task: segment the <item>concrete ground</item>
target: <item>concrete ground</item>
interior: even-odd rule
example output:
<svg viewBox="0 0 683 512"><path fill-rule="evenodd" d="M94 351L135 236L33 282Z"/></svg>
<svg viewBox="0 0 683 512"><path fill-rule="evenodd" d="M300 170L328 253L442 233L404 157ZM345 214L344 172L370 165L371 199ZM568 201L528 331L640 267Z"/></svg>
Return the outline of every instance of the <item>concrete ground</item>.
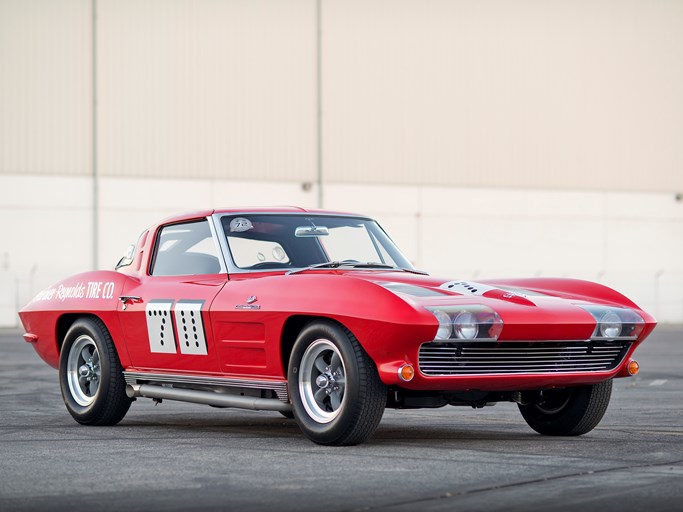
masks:
<svg viewBox="0 0 683 512"><path fill-rule="evenodd" d="M358 447L333 448L314 445L301 435L295 423L275 413L234 410L170 402L155 406L151 400L138 400L117 427L81 427L71 419L62 403L56 371L44 364L17 332L0 331L0 510L189 510L360 510L397 511L480 510L569 511L680 510L683 502L683 328L660 326L636 354L642 369L638 377L616 380L611 406L601 424L592 433L576 438L544 438L527 427L514 404L502 404L480 410L450 407L435 410L387 411L373 439Z"/></svg>

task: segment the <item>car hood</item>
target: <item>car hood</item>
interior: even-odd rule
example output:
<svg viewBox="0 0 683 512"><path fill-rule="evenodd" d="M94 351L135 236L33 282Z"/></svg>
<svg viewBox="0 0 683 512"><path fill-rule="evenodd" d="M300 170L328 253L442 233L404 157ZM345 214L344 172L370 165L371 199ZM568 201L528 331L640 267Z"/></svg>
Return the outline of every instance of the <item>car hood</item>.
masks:
<svg viewBox="0 0 683 512"><path fill-rule="evenodd" d="M353 271L344 273L349 277L371 281L415 303L430 305L455 302L486 300L490 300L530 307L537 307L558 302L558 299L570 303L596 303L640 309L631 301L617 292L599 284L575 279L555 278L490 279L482 280L452 279L421 275L392 272L375 272Z"/></svg>
<svg viewBox="0 0 683 512"><path fill-rule="evenodd" d="M457 280L394 272L370 272L354 271L345 274L349 277L371 281L375 284L397 295L410 304L421 309L425 307L453 306L477 304L488 306L499 314L503 321L507 339L522 338L529 336L559 339L587 339L596 327L595 318L582 305L591 304L629 308L638 312L645 322L654 326L655 320L627 298L612 289L596 283L571 279L543 278L477 280Z"/></svg>

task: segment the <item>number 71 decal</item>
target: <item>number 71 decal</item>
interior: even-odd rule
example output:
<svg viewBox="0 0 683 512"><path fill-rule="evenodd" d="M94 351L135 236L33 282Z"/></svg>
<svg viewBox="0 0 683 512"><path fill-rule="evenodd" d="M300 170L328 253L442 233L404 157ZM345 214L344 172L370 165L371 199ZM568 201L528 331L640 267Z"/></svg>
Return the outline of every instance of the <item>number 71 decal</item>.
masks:
<svg viewBox="0 0 683 512"><path fill-rule="evenodd" d="M201 309L205 301L201 300L180 300L174 303L173 299L154 299L147 303L145 312L150 349L153 353L177 353L178 347L181 354L194 355L207 355L206 339Z"/></svg>

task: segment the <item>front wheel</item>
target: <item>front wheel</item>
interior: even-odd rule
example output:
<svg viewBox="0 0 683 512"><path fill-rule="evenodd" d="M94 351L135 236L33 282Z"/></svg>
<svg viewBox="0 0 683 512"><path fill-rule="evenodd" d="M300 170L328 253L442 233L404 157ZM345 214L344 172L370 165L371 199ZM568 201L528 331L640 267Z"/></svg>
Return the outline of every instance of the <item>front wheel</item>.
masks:
<svg viewBox="0 0 683 512"><path fill-rule="evenodd" d="M122 420L129 408L132 400L126 396L125 389L126 385L121 366L114 344L106 327L98 318L81 318L74 323L68 331L61 349L59 374L61 391L67 410L78 423L99 426L115 424Z"/></svg>
<svg viewBox="0 0 683 512"><path fill-rule="evenodd" d="M554 390L540 390L529 403L519 405L522 416L530 427L540 434L558 436L575 436L584 434L595 428L605 414L610 401L612 386L612 379L598 384Z"/></svg>
<svg viewBox="0 0 683 512"><path fill-rule="evenodd" d="M387 389L378 376L375 364L365 352L351 332L336 323L325 321L310 323L299 335L292 351L288 371L289 387L292 399L294 417L303 433L315 443L327 445L352 445L364 442L373 434L381 419L386 405Z"/></svg>

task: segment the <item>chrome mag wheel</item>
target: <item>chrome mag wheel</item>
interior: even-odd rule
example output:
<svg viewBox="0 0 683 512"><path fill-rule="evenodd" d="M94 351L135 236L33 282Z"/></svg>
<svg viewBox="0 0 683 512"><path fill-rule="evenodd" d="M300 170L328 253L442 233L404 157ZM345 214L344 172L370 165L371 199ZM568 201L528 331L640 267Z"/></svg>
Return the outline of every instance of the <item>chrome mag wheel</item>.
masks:
<svg viewBox="0 0 683 512"><path fill-rule="evenodd" d="M84 316L73 321L63 339L60 355L59 374L60 388L67 410L78 423L86 425L114 425L123 419L133 401L125 393L126 383L123 374L123 370L111 334L102 320L91 315Z"/></svg>
<svg viewBox="0 0 683 512"><path fill-rule="evenodd" d="M302 404L310 417L318 423L328 423L334 420L343 408L346 388L346 370L339 350L333 343L325 339L317 339L307 347L302 357L299 372L299 392L302 400Z"/></svg>
<svg viewBox="0 0 683 512"><path fill-rule="evenodd" d="M100 358L100 354L94 341L89 335L81 335L74 342L69 352L67 363L67 377L69 389L72 396L76 403L82 406L89 406L94 401L100 386L101 377Z"/></svg>
<svg viewBox="0 0 683 512"><path fill-rule="evenodd" d="M335 321L321 319L307 324L299 334L294 344L288 364L288 381L294 418L306 437L317 443L325 445L352 445L364 442L372 435L380 421L387 402L387 388L380 379L374 361L370 358L351 331Z"/></svg>

